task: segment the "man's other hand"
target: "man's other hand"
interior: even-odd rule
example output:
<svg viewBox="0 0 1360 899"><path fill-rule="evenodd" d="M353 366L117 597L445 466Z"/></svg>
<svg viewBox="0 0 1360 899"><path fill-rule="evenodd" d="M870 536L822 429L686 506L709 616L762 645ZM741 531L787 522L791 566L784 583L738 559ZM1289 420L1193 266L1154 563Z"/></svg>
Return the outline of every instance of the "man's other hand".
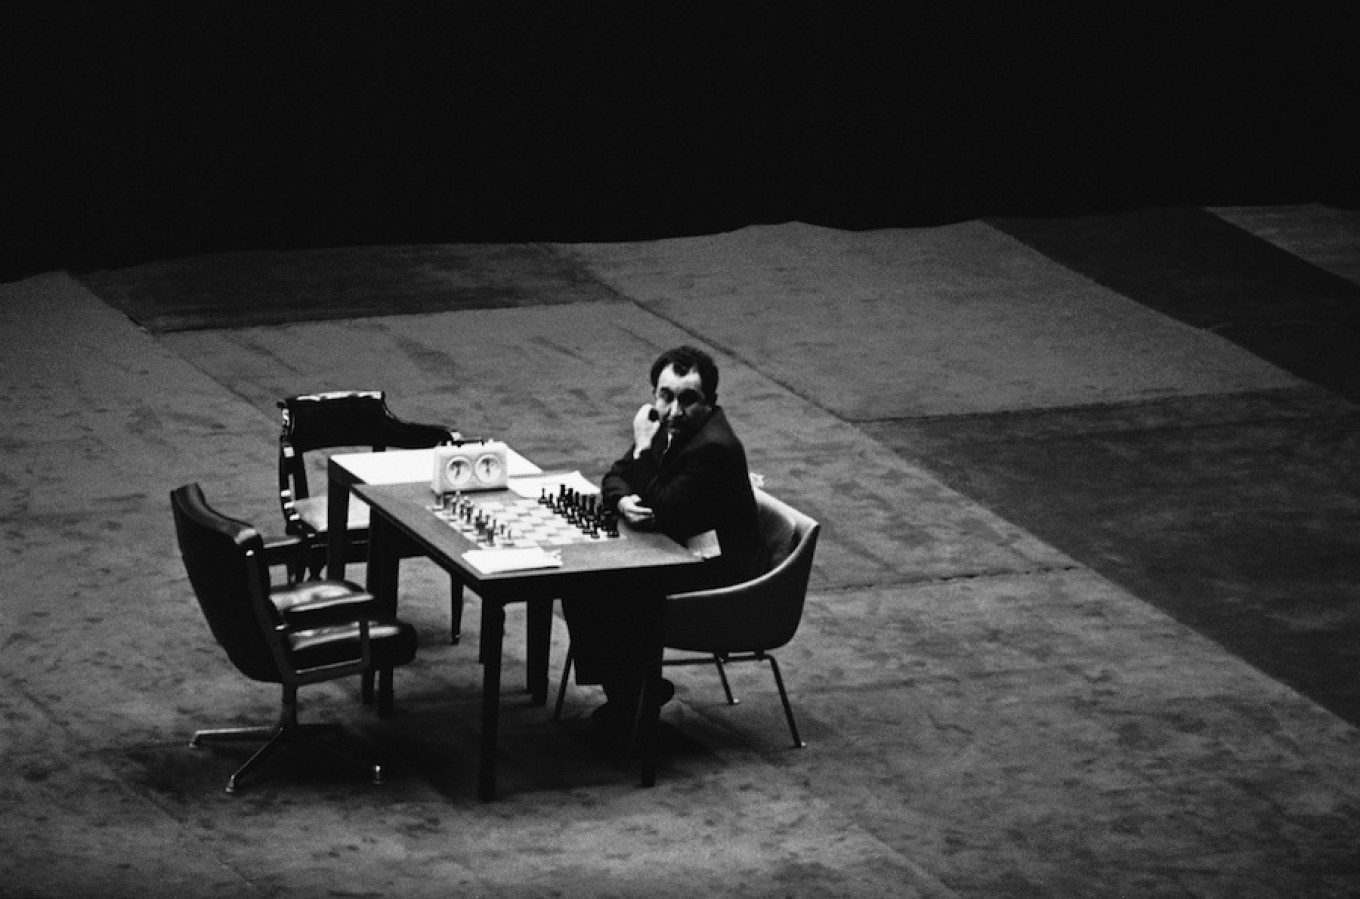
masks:
<svg viewBox="0 0 1360 899"><path fill-rule="evenodd" d="M631 525L637 527L644 527L652 522L655 516L652 509L641 504L639 495L631 494L620 499L618 503L618 510L621 516Z"/></svg>

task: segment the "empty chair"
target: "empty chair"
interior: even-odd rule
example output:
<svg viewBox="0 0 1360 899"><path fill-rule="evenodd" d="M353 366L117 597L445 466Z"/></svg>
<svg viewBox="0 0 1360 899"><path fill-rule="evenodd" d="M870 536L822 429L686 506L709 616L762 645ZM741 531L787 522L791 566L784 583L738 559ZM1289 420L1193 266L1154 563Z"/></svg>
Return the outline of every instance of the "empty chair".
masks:
<svg viewBox="0 0 1360 899"><path fill-rule="evenodd" d="M755 493L763 551L767 554L765 573L753 579L729 586L667 596L662 638L665 649L702 655L664 658L663 665L716 665L729 703L736 703L726 676L725 663L740 661L769 661L795 747L803 747L779 666L771 652L792 640L801 621L820 525L814 520L758 488ZM557 699L555 717L560 715L572 661L569 651Z"/></svg>
<svg viewBox="0 0 1360 899"><path fill-rule="evenodd" d="M306 568L315 578L324 567L328 540L327 496L311 492L308 477L307 452L324 449L344 449L381 451L390 448L418 449L432 447L459 439L459 434L444 426L403 421L390 412L383 391L339 391L292 396L277 402L282 414L278 464L279 493L286 531L303 539L307 546ZM346 533L347 563L366 560L369 542L369 510L365 503L351 497ZM463 609L463 587L454 581L451 591L451 643L460 640Z"/></svg>
<svg viewBox="0 0 1360 899"><path fill-rule="evenodd" d="M276 725L264 727L199 730L189 744L197 747L204 740L263 740L263 745L229 779L226 791L235 793L243 777L288 741L340 730L338 724L299 724L296 694L303 685L378 671L378 708L381 715L390 714L393 700L393 669L414 659L417 635L411 626L395 619L383 620L375 599L355 585L344 581L314 580L271 585L269 566L288 564L288 557L306 548L297 536L267 543L252 526L215 512L208 504L198 484L188 484L170 492L178 544L191 585L212 632L234 665L248 678L282 686L281 711ZM370 765L375 782L381 782L381 767ZM373 701L366 684L364 701ZM316 744L344 757L326 744Z"/></svg>

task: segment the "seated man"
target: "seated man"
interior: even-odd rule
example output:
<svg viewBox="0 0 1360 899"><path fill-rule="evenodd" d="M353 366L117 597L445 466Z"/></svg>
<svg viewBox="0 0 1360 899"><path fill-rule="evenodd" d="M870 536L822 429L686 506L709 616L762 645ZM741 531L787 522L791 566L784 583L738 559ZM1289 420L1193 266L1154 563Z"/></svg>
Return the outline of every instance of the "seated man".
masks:
<svg viewBox="0 0 1360 899"><path fill-rule="evenodd" d="M757 514L744 449L717 403L718 369L709 354L685 345L661 354L650 370L654 401L639 408L632 421L633 441L627 452L611 466L602 483L603 502L633 528L657 530L680 542L713 532L722 555L706 564L712 566L704 587L738 582L759 573L761 562ZM571 633L578 683L603 685L608 702L591 717L601 727L614 730L631 721L640 690L655 661L660 630L659 606L630 597L602 597L563 601L564 613ZM674 692L669 682L660 682L657 702L666 702Z"/></svg>

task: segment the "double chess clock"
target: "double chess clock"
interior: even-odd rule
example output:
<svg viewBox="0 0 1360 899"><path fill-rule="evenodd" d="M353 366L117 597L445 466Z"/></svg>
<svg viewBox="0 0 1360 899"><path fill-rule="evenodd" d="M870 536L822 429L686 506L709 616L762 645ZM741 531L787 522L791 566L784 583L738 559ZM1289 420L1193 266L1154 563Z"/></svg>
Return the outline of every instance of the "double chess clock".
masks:
<svg viewBox="0 0 1360 899"><path fill-rule="evenodd" d="M476 441L435 447L434 452L434 466L431 484L432 491L438 495L500 489L507 487L507 446L500 441Z"/></svg>

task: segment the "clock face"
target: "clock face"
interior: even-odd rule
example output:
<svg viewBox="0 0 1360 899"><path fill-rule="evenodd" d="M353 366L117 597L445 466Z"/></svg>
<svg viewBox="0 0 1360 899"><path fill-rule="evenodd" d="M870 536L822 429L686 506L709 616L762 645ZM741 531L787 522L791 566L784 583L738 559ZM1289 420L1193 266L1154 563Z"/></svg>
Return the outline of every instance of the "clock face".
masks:
<svg viewBox="0 0 1360 899"><path fill-rule="evenodd" d="M445 470L448 483L455 487L462 487L471 479L473 472L473 466L467 458L459 456L448 459Z"/></svg>
<svg viewBox="0 0 1360 899"><path fill-rule="evenodd" d="M476 462L476 472L478 479L484 483L494 483L500 479L503 469L503 462L499 456L491 454L486 454L479 457Z"/></svg>

